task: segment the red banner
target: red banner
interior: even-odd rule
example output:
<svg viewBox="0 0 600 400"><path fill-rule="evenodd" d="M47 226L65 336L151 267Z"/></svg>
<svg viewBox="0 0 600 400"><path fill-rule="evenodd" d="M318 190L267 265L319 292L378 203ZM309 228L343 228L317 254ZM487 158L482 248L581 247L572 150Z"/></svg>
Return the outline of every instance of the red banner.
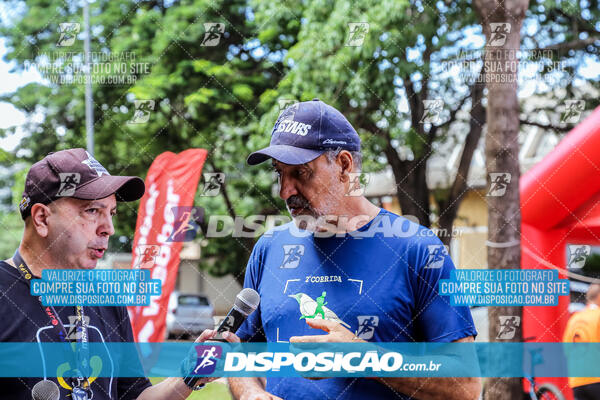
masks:
<svg viewBox="0 0 600 400"><path fill-rule="evenodd" d="M169 299L175 285L180 261L180 253L183 243L179 241L173 241L171 237L176 221L173 207L192 206L203 165L207 156L207 151L203 149L190 149L177 154L167 152L160 154L151 165L145 181L146 191L140 202L133 245L132 268L150 267L153 279L159 279L162 284L161 296L152 296L150 306L128 307L135 339L139 342L161 342L165 339L166 318Z"/></svg>

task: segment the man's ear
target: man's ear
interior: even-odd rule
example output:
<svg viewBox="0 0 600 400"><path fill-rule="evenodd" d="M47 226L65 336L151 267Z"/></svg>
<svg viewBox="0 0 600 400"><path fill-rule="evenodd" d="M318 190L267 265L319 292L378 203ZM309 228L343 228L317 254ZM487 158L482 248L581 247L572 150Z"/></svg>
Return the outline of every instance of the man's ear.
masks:
<svg viewBox="0 0 600 400"><path fill-rule="evenodd" d="M43 237L47 237L49 232L49 218L52 212L50 208L46 205L39 203L37 203L32 206L30 220L32 226L36 231L39 236Z"/></svg>
<svg viewBox="0 0 600 400"><path fill-rule="evenodd" d="M341 168L340 175L340 180L343 182L347 182L350 180L349 173L351 173L353 169L353 160L350 152L344 150L339 153L337 161Z"/></svg>

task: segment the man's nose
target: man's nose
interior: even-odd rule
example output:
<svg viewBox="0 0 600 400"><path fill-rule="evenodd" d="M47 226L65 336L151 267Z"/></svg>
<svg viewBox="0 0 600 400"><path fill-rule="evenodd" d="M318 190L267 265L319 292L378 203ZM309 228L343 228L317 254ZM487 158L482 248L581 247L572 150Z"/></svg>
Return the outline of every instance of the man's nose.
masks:
<svg viewBox="0 0 600 400"><path fill-rule="evenodd" d="M290 197L293 195L297 195L299 193L296 189L295 182L293 179L286 177L282 175L280 179L280 197L285 201Z"/></svg>
<svg viewBox="0 0 600 400"><path fill-rule="evenodd" d="M111 236L115 233L114 224L113 225L112 215L109 214L104 216L98 228L98 232L100 236L105 236L103 235Z"/></svg>

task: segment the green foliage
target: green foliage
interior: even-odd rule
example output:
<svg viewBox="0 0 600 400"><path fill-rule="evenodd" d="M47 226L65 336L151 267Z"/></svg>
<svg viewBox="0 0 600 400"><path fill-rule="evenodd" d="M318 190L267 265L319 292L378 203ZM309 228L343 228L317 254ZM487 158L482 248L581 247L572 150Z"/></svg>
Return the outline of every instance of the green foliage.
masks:
<svg viewBox="0 0 600 400"><path fill-rule="evenodd" d="M12 256L15 250L20 243L24 227L23 221L18 211L18 205L24 188L25 180L29 165L19 165L20 168L11 173L8 182L10 189L7 201L8 205L4 209L0 210L0 228L2 231L2 240L0 240L0 259L4 260Z"/></svg>
<svg viewBox="0 0 600 400"><path fill-rule="evenodd" d="M179 152L192 147L205 148L211 153L203 172L220 171L226 172L227 194L231 200L232 210L227 208L222 196L214 199L198 196L195 203L205 208L208 215L248 214L267 209L273 214L282 204L271 197L271 179L260 169L246 169L245 159L250 150L245 147L251 135L257 133L260 95L278 82L286 69L279 61L255 54L253 40L258 34L255 21L248 17L246 3L242 1L189 0L170 2L133 2L122 0L98 0L90 4L92 39L92 51L118 57L127 54L127 72L117 74L135 78L134 84L93 84L95 141L95 156L112 174L145 175L153 159L164 151ZM24 128L29 133L17 150L21 160L33 163L52 151L73 147L86 147L84 85L43 82L22 87L4 99L31 116L37 110L44 116L41 122L29 121ZM22 10L2 26L0 33L6 38L9 51L5 59L14 61L18 69L43 65L45 57L53 57L64 69L78 61L70 53L82 53L83 40L80 34L71 47L56 47L61 22L82 22L80 4L55 0L34 0L19 4ZM215 266L207 262L202 266L218 274L243 272L253 242L242 245L231 238L227 243L209 240L203 254L224 255ZM116 222L116 234L110 244L110 251L129 251L135 227L138 202L121 204ZM134 114L134 100L155 100L155 108L146 124L128 124ZM225 32L218 46L201 46L207 22L225 22ZM131 65L149 64L149 73L131 73ZM95 80L111 75L105 71L93 71ZM118 59L110 64L113 71L123 59ZM8 162L11 155L0 154Z"/></svg>
<svg viewBox="0 0 600 400"><path fill-rule="evenodd" d="M529 111L528 119L535 120L537 115L544 114L549 115L551 120L558 121L565 110L565 100L585 100L585 111L594 110L600 103L597 93L600 88L600 75L595 71L595 77L590 79L591 68L587 68L587 74L583 73L591 60L597 62L600 51L600 28L598 24L600 17L600 8L597 0L583 1L538 0L531 1L527 12L522 35L522 49L531 50L530 61L542 65L540 77L535 77L538 81L534 91L548 100Z"/></svg>
<svg viewBox="0 0 600 400"><path fill-rule="evenodd" d="M444 23L461 28L476 24L473 14L465 4L455 3L450 6L423 7L407 1L341 1L307 2L299 9L297 4L275 4L265 1L255 1L257 19L272 36L285 34L285 27L293 21L303 20L297 37L286 56L286 62L294 67L280 83L278 90L280 96L308 100L316 96L339 108L364 135L367 155L378 156L381 152L381 142L374 136L388 132L395 139L399 139L416 152L421 152L423 137L406 122L410 119L409 111L398 106L405 100L403 78L412 79L418 84L436 81L444 82L448 77L435 78L427 57L414 54L415 60L407 60L409 49L426 50L432 54L441 54L463 38L462 33L448 29ZM349 46L350 32L349 22L368 22L368 28L361 46ZM464 86L445 92L441 90L433 94L451 99L464 92ZM266 125L273 119L271 115L264 115ZM371 129L376 125L379 129L375 131Z"/></svg>
<svg viewBox="0 0 600 400"><path fill-rule="evenodd" d="M600 274L600 254L596 253L591 253L590 255L586 257L585 264L583 268L583 272L584 271L586 275L595 276L599 276Z"/></svg>
<svg viewBox="0 0 600 400"><path fill-rule="evenodd" d="M3 232L2 235L2 239L0 242L0 259L3 260L10 258L18 247L20 242L24 226L23 221L17 212L0 212L0 226Z"/></svg>

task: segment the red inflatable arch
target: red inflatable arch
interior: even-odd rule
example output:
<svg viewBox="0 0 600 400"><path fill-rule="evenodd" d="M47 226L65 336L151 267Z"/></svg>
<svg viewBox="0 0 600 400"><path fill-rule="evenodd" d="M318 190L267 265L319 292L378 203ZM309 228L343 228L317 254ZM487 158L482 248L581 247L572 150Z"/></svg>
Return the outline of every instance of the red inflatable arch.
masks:
<svg viewBox="0 0 600 400"><path fill-rule="evenodd" d="M556 148L520 178L520 196L522 219L521 249L522 253L522 268L551 268L551 264L565 269L567 262L566 247L568 243L600 245L600 106L593 113L566 135ZM568 310L569 300L568 296L561 296L557 307L523 307L523 337L535 337L537 342L560 342L569 316ZM541 378L539 382L547 381L555 384L572 400L572 395L565 378ZM565 273L560 273L561 278L566 278Z"/></svg>

